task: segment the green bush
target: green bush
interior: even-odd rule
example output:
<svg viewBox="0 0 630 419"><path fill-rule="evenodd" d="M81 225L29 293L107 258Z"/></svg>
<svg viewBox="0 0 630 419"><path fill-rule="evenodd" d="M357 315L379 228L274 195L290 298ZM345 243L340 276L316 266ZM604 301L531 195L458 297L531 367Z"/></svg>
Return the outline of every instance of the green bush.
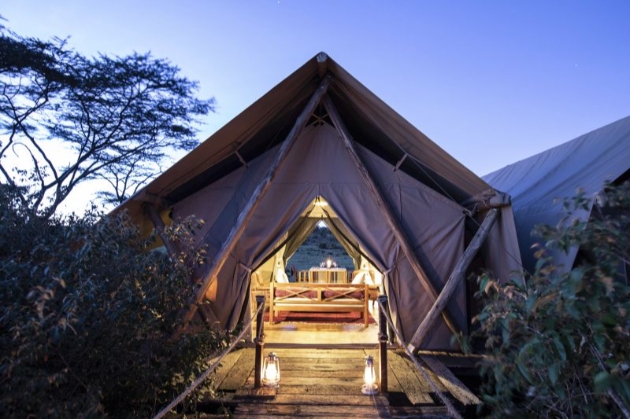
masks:
<svg viewBox="0 0 630 419"><path fill-rule="evenodd" d="M600 206L595 206L589 222L571 221L564 227L539 227L536 232L546 240L546 247L567 251L571 246L580 246L578 263L569 273L562 273L552 264L544 249L539 250L536 271L507 283L501 283L487 275L480 278L479 296L484 299L484 310L473 320L480 326L476 335L483 338L488 354L482 364L483 387L482 392L483 401L494 417L630 417L630 290L623 267L630 259L630 188L626 185L620 187L608 186L599 199ZM574 211L590 211L590 200L580 194L565 203L570 221Z"/></svg>
<svg viewBox="0 0 630 419"><path fill-rule="evenodd" d="M226 344L228 336L210 332L188 335L174 341L170 340L178 314L193 290L187 276L200 254L185 253L173 263L162 251L147 251L147 244L124 216L100 217L92 214L85 217L47 220L29 218L18 210L7 191L0 190L0 385L0 417L7 417L147 417L179 393L206 368L207 357ZM194 219L169 230L174 238L185 244L194 227Z"/></svg>

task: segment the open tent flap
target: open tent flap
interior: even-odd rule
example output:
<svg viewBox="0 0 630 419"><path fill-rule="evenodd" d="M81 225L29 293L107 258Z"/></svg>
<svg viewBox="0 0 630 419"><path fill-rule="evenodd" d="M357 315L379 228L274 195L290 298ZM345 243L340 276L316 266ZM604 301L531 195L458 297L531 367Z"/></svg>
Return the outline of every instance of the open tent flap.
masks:
<svg viewBox="0 0 630 419"><path fill-rule="evenodd" d="M481 253L484 259L484 264L486 271L491 271L495 278L506 281L516 273L522 272L521 258L518 241L514 237L514 231L516 231L515 218L511 206L504 206L500 208L500 215L483 244ZM482 212L477 220L480 225L487 212ZM503 255L503 257L497 257L494 255Z"/></svg>
<svg viewBox="0 0 630 419"><path fill-rule="evenodd" d="M303 218L296 223L296 227L289 231L285 249L283 253L283 256L285 267L288 260L298 249L304 242L317 226L319 220L305 215Z"/></svg>
<svg viewBox="0 0 630 419"><path fill-rule="evenodd" d="M368 277L368 283L375 285L382 285L382 274L360 247L359 243L350 235L345 227L323 197L317 196L309 208L287 233L287 238L276 248L278 253L282 255L284 270L288 265L288 261L313 231L322 222L353 260L354 270ZM270 262L268 261L255 270L265 277L265 282L267 285L272 277L268 267ZM275 260L277 256L271 255L266 258Z"/></svg>
<svg viewBox="0 0 630 419"><path fill-rule="evenodd" d="M323 197L334 210L345 229L381 272L386 273L385 282L396 327L409 339L430 308L432 303L401 251L393 233L382 217L372 195L333 128L326 124L306 128L290 152L246 227L245 232L216 278L207 296L219 321L226 329L235 327L246 305L251 269L259 265L277 246L311 203L319 196ZM369 170L398 216L431 281L437 290L441 289L463 250L464 215L461 207L401 172L394 172L391 166L366 149L358 148ZM250 163L247 169L243 168L176 204L174 214L180 216L193 213L209 221L202 240L209 245L208 258L214 257L227 236L264 171L275 149L271 150ZM447 306L458 327L465 332L467 324L465 290L463 286ZM435 349L449 349L451 333L441 324L426 346ZM223 206L214 202L216 190L220 193ZM325 163L327 170L320 170Z"/></svg>
<svg viewBox="0 0 630 419"><path fill-rule="evenodd" d="M362 259L366 270L369 267L375 270L375 266L369 262L369 257L363 253L357 241L350 236L345 227L338 219L331 207L326 210L321 207L328 207L328 204L323 197L317 196L311 206L287 233L287 237L281 244L285 246L282 252L285 269L287 262L294 254L297 250L320 223L324 223L336 239L352 259L354 268L359 269L362 265Z"/></svg>
<svg viewBox="0 0 630 419"><path fill-rule="evenodd" d="M281 268L286 271L287 266L287 262L294 254L297 250L320 223L324 223L353 260L355 269L358 269L362 264L361 260L363 256L358 243L348 233L342 223L337 220L337 217L333 210L322 211L322 206L328 206L328 203L318 195L309 207L287 232L280 244L266 258L259 267L255 267L255 271L263 277L266 284L273 278L278 276L277 270ZM365 269L371 268L376 269L370 264L364 261Z"/></svg>
<svg viewBox="0 0 630 419"><path fill-rule="evenodd" d="M327 213L327 217L324 221L333 235L352 259L355 270L361 266L362 252L359 243L351 237L351 236L346 230L342 222L337 217L330 217L330 213Z"/></svg>

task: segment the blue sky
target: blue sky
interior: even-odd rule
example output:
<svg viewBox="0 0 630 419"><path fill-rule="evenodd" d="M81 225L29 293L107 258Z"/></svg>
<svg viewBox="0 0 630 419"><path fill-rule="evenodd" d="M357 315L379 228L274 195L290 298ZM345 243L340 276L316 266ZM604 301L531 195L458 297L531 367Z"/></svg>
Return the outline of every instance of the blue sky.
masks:
<svg viewBox="0 0 630 419"><path fill-rule="evenodd" d="M156 57L167 58L182 69L182 74L201 83L200 96L217 98L217 112L207 117L199 138L205 139L318 52L325 51L356 78L429 137L479 176L571 139L630 114L630 1L507 1L308 1L304 0L214 1L41 1L5 0L0 8L6 26L20 34L43 38L70 36L69 45L86 54L106 53L115 55L151 51Z"/></svg>

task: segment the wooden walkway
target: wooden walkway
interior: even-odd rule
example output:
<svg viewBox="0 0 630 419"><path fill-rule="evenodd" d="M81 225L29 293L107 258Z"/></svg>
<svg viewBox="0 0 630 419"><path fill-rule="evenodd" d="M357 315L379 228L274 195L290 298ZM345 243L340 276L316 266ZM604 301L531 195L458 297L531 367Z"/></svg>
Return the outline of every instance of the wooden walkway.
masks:
<svg viewBox="0 0 630 419"><path fill-rule="evenodd" d="M449 417L446 407L440 403L432 388L401 351L388 351L389 386L387 395L379 394L372 396L363 395L360 390L365 356L369 354L378 359L376 349L311 349L293 348L265 349L265 354L274 351L280 359L281 371L281 386L277 389L254 389L254 349L249 348L238 350L228 355L217 371L213 386L215 390L214 402L229 408L235 418L307 417L346 418L398 418ZM428 369L423 369L438 386L440 392L446 393L460 409L471 403L478 403L478 399L445 368L439 377ZM431 357L434 370L443 365L437 358Z"/></svg>

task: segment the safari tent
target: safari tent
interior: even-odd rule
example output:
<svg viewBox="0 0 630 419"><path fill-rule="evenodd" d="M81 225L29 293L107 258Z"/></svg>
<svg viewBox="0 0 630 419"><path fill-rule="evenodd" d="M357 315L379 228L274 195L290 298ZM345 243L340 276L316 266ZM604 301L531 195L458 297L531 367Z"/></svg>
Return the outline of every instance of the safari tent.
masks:
<svg viewBox="0 0 630 419"><path fill-rule="evenodd" d="M483 177L490 185L507 193L511 196L523 264L525 268L532 272L536 261L534 257L535 249L531 247L541 239L531 234L535 225L546 225L555 226L562 222L571 222L574 218L584 221L590 218L598 196L607 182L620 183L630 179L630 117L626 117L560 145L498 170ZM579 188L590 201L587 210L573 213L568 220L562 204L564 200L575 196ZM556 264L564 271L571 269L578 255L579 249L573 248L567 253L556 251L550 252Z"/></svg>
<svg viewBox="0 0 630 419"><path fill-rule="evenodd" d="M196 148L120 206L145 230L192 214L207 221L197 241L208 246L207 262L198 273L197 286L190 288L195 303L186 319L198 316L215 321L228 330L250 315L252 278L264 285L281 278L285 261L320 220L326 221L356 262L356 269L368 266L382 275L382 291L388 295L391 315L406 344L414 339L416 348L450 349L453 330L466 333L470 324L472 285L460 279L430 334L418 339L416 333L449 278L486 268L503 279L521 266L510 197L493 189L410 124L324 53L319 53ZM477 253L464 252L488 214L493 216L481 237L483 244Z"/></svg>

